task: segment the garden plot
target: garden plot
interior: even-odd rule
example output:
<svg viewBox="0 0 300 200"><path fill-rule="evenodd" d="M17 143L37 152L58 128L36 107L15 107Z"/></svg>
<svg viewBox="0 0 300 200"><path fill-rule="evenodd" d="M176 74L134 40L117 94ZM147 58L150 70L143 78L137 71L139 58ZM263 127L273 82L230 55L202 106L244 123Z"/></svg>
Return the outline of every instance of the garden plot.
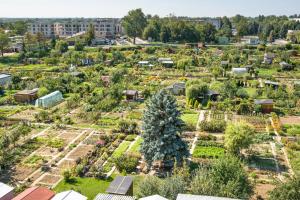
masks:
<svg viewBox="0 0 300 200"><path fill-rule="evenodd" d="M80 145L67 157L66 158L66 159L70 159L75 160L79 158L84 158L87 154L93 150L94 146L92 145Z"/></svg>
<svg viewBox="0 0 300 200"><path fill-rule="evenodd" d="M39 113L39 109L37 109L33 107L31 108L30 108L26 110L16 113L10 116L9 118L14 119L24 120L31 121L35 121L35 115Z"/></svg>
<svg viewBox="0 0 300 200"><path fill-rule="evenodd" d="M280 122L284 125L292 125L296 124L300 125L300 117L298 116L285 116L287 117L282 117L280 118Z"/></svg>
<svg viewBox="0 0 300 200"><path fill-rule="evenodd" d="M245 122L251 124L255 128L256 132L264 132L266 131L267 123L267 119L265 117L261 116L252 116L238 115L234 115L233 117L233 121L236 122Z"/></svg>

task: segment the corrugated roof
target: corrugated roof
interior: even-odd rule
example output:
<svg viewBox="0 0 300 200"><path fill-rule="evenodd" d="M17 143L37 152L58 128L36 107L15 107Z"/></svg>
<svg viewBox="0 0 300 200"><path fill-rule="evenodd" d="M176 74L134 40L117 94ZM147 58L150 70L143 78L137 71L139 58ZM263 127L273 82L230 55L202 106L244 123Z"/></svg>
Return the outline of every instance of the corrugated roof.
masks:
<svg viewBox="0 0 300 200"><path fill-rule="evenodd" d="M16 93L16 94L21 95L25 95L32 94L38 92L38 88L31 90L23 90Z"/></svg>
<svg viewBox="0 0 300 200"><path fill-rule="evenodd" d="M10 77L12 76L8 74L0 74L0 79Z"/></svg>
<svg viewBox="0 0 300 200"><path fill-rule="evenodd" d="M12 199L15 200L50 200L55 194L54 192L44 187L32 187L19 194L19 195Z"/></svg>
<svg viewBox="0 0 300 200"><path fill-rule="evenodd" d="M135 200L135 198L130 196L117 195L107 194L98 194L95 198L94 200Z"/></svg>
<svg viewBox="0 0 300 200"><path fill-rule="evenodd" d="M117 176L110 185L107 189L106 192L112 194L118 194L125 195L128 191L132 185L133 183L132 178L128 176L122 177L124 176Z"/></svg>
<svg viewBox="0 0 300 200"><path fill-rule="evenodd" d="M175 200L234 200L235 199L230 198L219 197L211 196L196 195L184 194L178 194L177 199ZM236 198L235 200L238 200Z"/></svg>
<svg viewBox="0 0 300 200"><path fill-rule="evenodd" d="M87 197L86 197L79 193L75 191L71 190L63 192L62 192L55 195L51 200L87 200Z"/></svg>
<svg viewBox="0 0 300 200"><path fill-rule="evenodd" d="M143 197L145 198L141 198L138 200L169 200L159 195L151 195L153 196Z"/></svg>
<svg viewBox="0 0 300 200"><path fill-rule="evenodd" d="M1 182L0 183L0 198L11 192L14 188L7 185Z"/></svg>

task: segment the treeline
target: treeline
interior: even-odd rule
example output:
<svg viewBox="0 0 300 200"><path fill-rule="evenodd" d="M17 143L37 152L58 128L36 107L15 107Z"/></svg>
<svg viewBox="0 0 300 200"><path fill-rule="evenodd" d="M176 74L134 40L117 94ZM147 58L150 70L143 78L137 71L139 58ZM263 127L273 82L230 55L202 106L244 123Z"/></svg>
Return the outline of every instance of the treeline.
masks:
<svg viewBox="0 0 300 200"><path fill-rule="evenodd" d="M154 41L161 42L177 42L181 43L188 42L197 42L216 43L219 37L226 37L234 41L238 41L242 36L249 35L255 35L259 36L261 40L271 42L278 38L286 38L287 36L288 30L300 30L300 22L293 20L286 16L265 16L261 15L254 18L237 15L231 18L226 17L220 17L216 19L220 21L220 26L218 30L213 24L208 21L195 18L179 17L172 16L161 18L157 15L153 16L144 14L140 8L129 12L128 15L123 18L123 22L122 24L128 36L135 38L140 37ZM237 34L233 36L233 29L236 29Z"/></svg>

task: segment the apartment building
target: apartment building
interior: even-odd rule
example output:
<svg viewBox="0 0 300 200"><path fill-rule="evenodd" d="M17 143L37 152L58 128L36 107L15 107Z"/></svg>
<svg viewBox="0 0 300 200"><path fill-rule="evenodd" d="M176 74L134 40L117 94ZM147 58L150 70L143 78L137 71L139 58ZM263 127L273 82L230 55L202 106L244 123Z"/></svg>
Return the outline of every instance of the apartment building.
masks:
<svg viewBox="0 0 300 200"><path fill-rule="evenodd" d="M121 20L114 18L98 18L94 19L70 19L50 20L38 19L30 23L29 22L28 30L30 33L35 34L41 32L47 37L57 36L62 37L68 37L82 32L86 32L89 29L90 25L93 25L95 33L96 38L114 38L118 35L121 35L123 31L121 24Z"/></svg>

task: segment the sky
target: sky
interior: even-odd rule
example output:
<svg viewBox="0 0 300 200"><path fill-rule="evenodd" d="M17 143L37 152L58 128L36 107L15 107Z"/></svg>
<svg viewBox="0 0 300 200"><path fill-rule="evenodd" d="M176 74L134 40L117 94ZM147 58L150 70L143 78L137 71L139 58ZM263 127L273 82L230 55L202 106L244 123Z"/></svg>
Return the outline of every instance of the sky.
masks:
<svg viewBox="0 0 300 200"><path fill-rule="evenodd" d="M233 16L237 14L241 14L245 16L256 16L261 14L266 15L285 15L300 14L300 0L0 0L0 17L51 17L123 17L129 10L137 8L143 8L144 13L153 15L157 14L162 17L171 14L178 16L201 17Z"/></svg>

